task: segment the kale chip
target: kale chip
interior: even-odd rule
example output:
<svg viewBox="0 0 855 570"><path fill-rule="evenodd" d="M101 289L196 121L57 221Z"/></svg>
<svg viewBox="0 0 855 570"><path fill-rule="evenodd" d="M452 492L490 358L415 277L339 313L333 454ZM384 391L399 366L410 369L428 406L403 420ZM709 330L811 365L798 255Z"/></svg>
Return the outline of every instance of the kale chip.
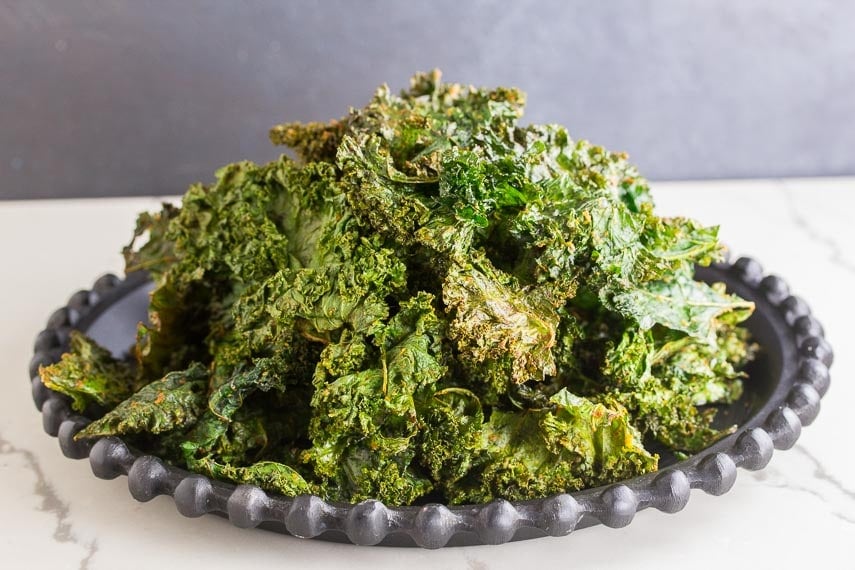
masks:
<svg viewBox="0 0 855 570"><path fill-rule="evenodd" d="M79 439L120 433L137 446L193 471L290 495L314 493L335 501L381 500L389 504L408 504L437 495L452 503L529 499L603 484L657 470L658 456L644 448L653 441L675 452L695 452L728 432L713 428L714 404L734 401L742 394L742 369L756 351L740 325L754 305L693 278L694 268L722 258L717 227L703 227L688 219L656 217L647 183L623 155L571 138L561 125L520 125L525 96L514 88L483 89L441 82L438 71L414 76L410 88L397 95L381 86L368 105L330 123L284 124L271 129L271 140L295 152L263 166L244 161L221 168L213 185L193 184L180 204L139 216L133 239L124 250L128 271L147 271L154 281L147 324L139 324L134 362L118 361L80 333L71 337L71 352L40 372L46 386L70 396L76 410L99 410L103 415L78 434Z"/></svg>

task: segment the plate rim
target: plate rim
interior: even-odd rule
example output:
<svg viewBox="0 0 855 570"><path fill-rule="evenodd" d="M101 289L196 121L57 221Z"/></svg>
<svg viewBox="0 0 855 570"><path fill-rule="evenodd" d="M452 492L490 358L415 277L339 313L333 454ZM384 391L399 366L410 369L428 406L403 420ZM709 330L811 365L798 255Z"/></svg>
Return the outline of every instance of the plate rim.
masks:
<svg viewBox="0 0 855 570"><path fill-rule="evenodd" d="M300 537L347 541L360 545L416 545L431 549L449 545L494 544L548 535L559 536L600 523L616 529L631 523L637 511L652 507L667 513L679 512L688 502L692 489L699 488L712 495L723 495L734 485L738 467L754 471L767 466L775 449L784 450L794 446L803 427L813 422L820 410L820 401L829 388L833 351L824 337L824 331L804 300L790 293L787 283L776 275L765 275L758 261L743 256L733 263L724 262L698 268L698 275L706 281L724 281L729 288L753 299L757 305L756 314L762 314L773 328L780 353L780 374L770 395L736 431L686 459L649 474L606 485L527 501L494 500L488 503L446 506L438 503L416 506L389 506L372 499L353 504L330 502L312 494L289 497L267 492L255 486L223 482L173 466L155 456L136 451L115 435L94 440L74 441L74 435L92 420L69 409L69 399L43 386L37 368L58 361L71 330L87 330L102 312L150 280L145 272L132 272L124 280L110 273L99 277L90 290L80 290L50 316L45 329L37 336L29 368L34 403L42 413L45 432L58 438L62 453L72 459L89 459L95 477L110 479L127 474L130 494L138 501L146 502L161 494L173 496L178 511L189 518L211 513L227 517L236 527L249 528L259 526Z"/></svg>

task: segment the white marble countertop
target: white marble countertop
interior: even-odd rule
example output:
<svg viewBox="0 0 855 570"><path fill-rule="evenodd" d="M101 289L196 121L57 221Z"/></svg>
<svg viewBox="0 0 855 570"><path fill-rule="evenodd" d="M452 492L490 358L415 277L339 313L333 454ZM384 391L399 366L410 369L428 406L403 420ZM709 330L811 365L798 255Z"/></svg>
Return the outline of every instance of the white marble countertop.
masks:
<svg viewBox="0 0 855 570"><path fill-rule="evenodd" d="M852 567L855 532L855 456L852 445L855 397L855 308L855 179L657 183L653 190L661 213L689 215L722 226L722 237L737 254L748 253L760 261L766 270L780 275L811 305L836 353L831 386L819 416L790 451L776 451L769 465L761 472L740 471L734 488L719 498L695 490L685 510L672 516L653 510L642 511L628 527L618 530L597 526L560 538L548 538L489 547L448 548L436 551L388 548L365 548L289 537L259 530L240 530L214 515L190 520L179 515L168 496L141 505L129 496L125 476L107 482L93 477L87 461L71 461L61 454L56 440L42 432L41 418L32 405L26 369L34 338L51 311L106 270L121 273L120 247L128 240L137 210L156 208L158 199L122 199L0 203L0 249L5 269L0 280L2 397L0 411L0 568L104 569L127 568L263 568L349 567L459 568L480 570L560 564L561 568L669 568L684 565L695 568L741 568Z"/></svg>

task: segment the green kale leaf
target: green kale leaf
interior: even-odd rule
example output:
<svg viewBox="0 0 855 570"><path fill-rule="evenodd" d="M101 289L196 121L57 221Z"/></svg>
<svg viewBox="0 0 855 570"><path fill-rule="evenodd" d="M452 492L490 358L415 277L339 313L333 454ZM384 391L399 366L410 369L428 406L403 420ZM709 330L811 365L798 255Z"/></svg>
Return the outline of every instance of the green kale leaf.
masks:
<svg viewBox="0 0 855 570"><path fill-rule="evenodd" d="M111 435L131 434L144 432L154 434L164 433L193 424L204 409L208 370L200 364L195 364L186 370L170 372L162 379L151 382L123 401L101 418L88 425L77 434L76 438L87 438Z"/></svg>
<svg viewBox="0 0 855 570"><path fill-rule="evenodd" d="M548 409L511 412L493 411L482 432L482 447L485 457L472 476L454 488L452 496L458 501L482 502L496 496L530 499L569 490L574 490L631 477L656 470L658 456L649 454L641 444L639 432L630 424L627 410L618 404L609 407L572 394L563 388L551 398Z"/></svg>
<svg viewBox="0 0 855 570"><path fill-rule="evenodd" d="M684 332L693 337L713 343L716 341L716 328L718 324L734 324L742 321L750 315L754 307L753 303L745 301L725 292L723 284L711 285L695 281L683 271L669 280L653 281L642 287L614 295L611 302L621 314L632 318L644 329L649 329L655 324L660 324L671 329Z"/></svg>
<svg viewBox="0 0 855 570"><path fill-rule="evenodd" d="M316 391L312 401L313 415L309 430L314 446L304 454L303 460L311 464L330 496L364 499L383 495L398 503L408 503L430 490L433 484L411 467L416 453L415 439L421 426L416 402L432 389L445 372L441 344L441 325L432 305L433 297L425 292L402 303L399 311L374 338L375 357L363 363L363 368L336 378L321 369L315 379Z"/></svg>
<svg viewBox="0 0 855 570"><path fill-rule="evenodd" d="M77 435L83 438L119 434L141 449L208 477L256 486L288 496L312 492L332 501L354 502L374 498L392 505L439 499L455 503L530 499L614 482L656 470L659 458L643 445L652 442L676 454L699 451L733 428L715 423L716 405L737 401L747 380L743 369L757 351L741 324L754 306L716 286L694 281L694 268L722 259L717 227L656 215L650 188L625 155L573 138L562 125L520 124L526 96L514 88L485 89L442 81L438 71L416 75L401 94L381 86L367 105L328 123L285 123L270 130L270 139L294 152L263 165L243 161L220 168L212 184L193 184L178 205L164 204L159 212L141 214L124 254L127 272L147 271L153 280L147 323L139 323L133 363L118 361L88 338L73 333L69 355L39 371L46 386L71 397L74 409L102 415Z"/></svg>
<svg viewBox="0 0 855 570"><path fill-rule="evenodd" d="M42 366L39 372L44 384L50 389L72 398L72 407L76 410L82 412L93 403L105 408L111 408L132 394L138 387L133 370L127 363L114 359L109 352L81 333L73 331L70 336L70 352L64 354L60 362L49 366Z"/></svg>

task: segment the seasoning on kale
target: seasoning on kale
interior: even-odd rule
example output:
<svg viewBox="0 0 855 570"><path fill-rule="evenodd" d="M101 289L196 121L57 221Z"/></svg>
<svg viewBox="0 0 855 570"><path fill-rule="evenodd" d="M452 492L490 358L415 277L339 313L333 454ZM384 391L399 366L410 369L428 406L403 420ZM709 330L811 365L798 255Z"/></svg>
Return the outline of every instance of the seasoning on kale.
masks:
<svg viewBox="0 0 855 570"><path fill-rule="evenodd" d="M76 408L105 412L77 437L121 434L141 447L197 472L286 494L315 493L336 502L375 498L391 504L407 504L437 493L452 503L528 499L607 483L656 470L658 457L643 446L654 440L676 452L695 452L727 433L711 427L715 405L741 396L741 369L754 355L741 322L751 314L752 304L693 278L693 268L721 258L716 229L686 219L656 217L647 184L624 155L572 139L561 125L519 125L525 98L518 89L481 89L442 82L435 72L417 75L399 96L382 86L367 106L328 124L284 124L271 129L271 141L293 148L300 160L284 157L264 166L242 161L219 170L214 185L192 185L180 205L140 215L132 242L125 250L128 271L148 270L154 282L147 324L140 324L133 366L117 360L84 336L72 335L71 354L40 372L46 385L71 397Z"/></svg>

